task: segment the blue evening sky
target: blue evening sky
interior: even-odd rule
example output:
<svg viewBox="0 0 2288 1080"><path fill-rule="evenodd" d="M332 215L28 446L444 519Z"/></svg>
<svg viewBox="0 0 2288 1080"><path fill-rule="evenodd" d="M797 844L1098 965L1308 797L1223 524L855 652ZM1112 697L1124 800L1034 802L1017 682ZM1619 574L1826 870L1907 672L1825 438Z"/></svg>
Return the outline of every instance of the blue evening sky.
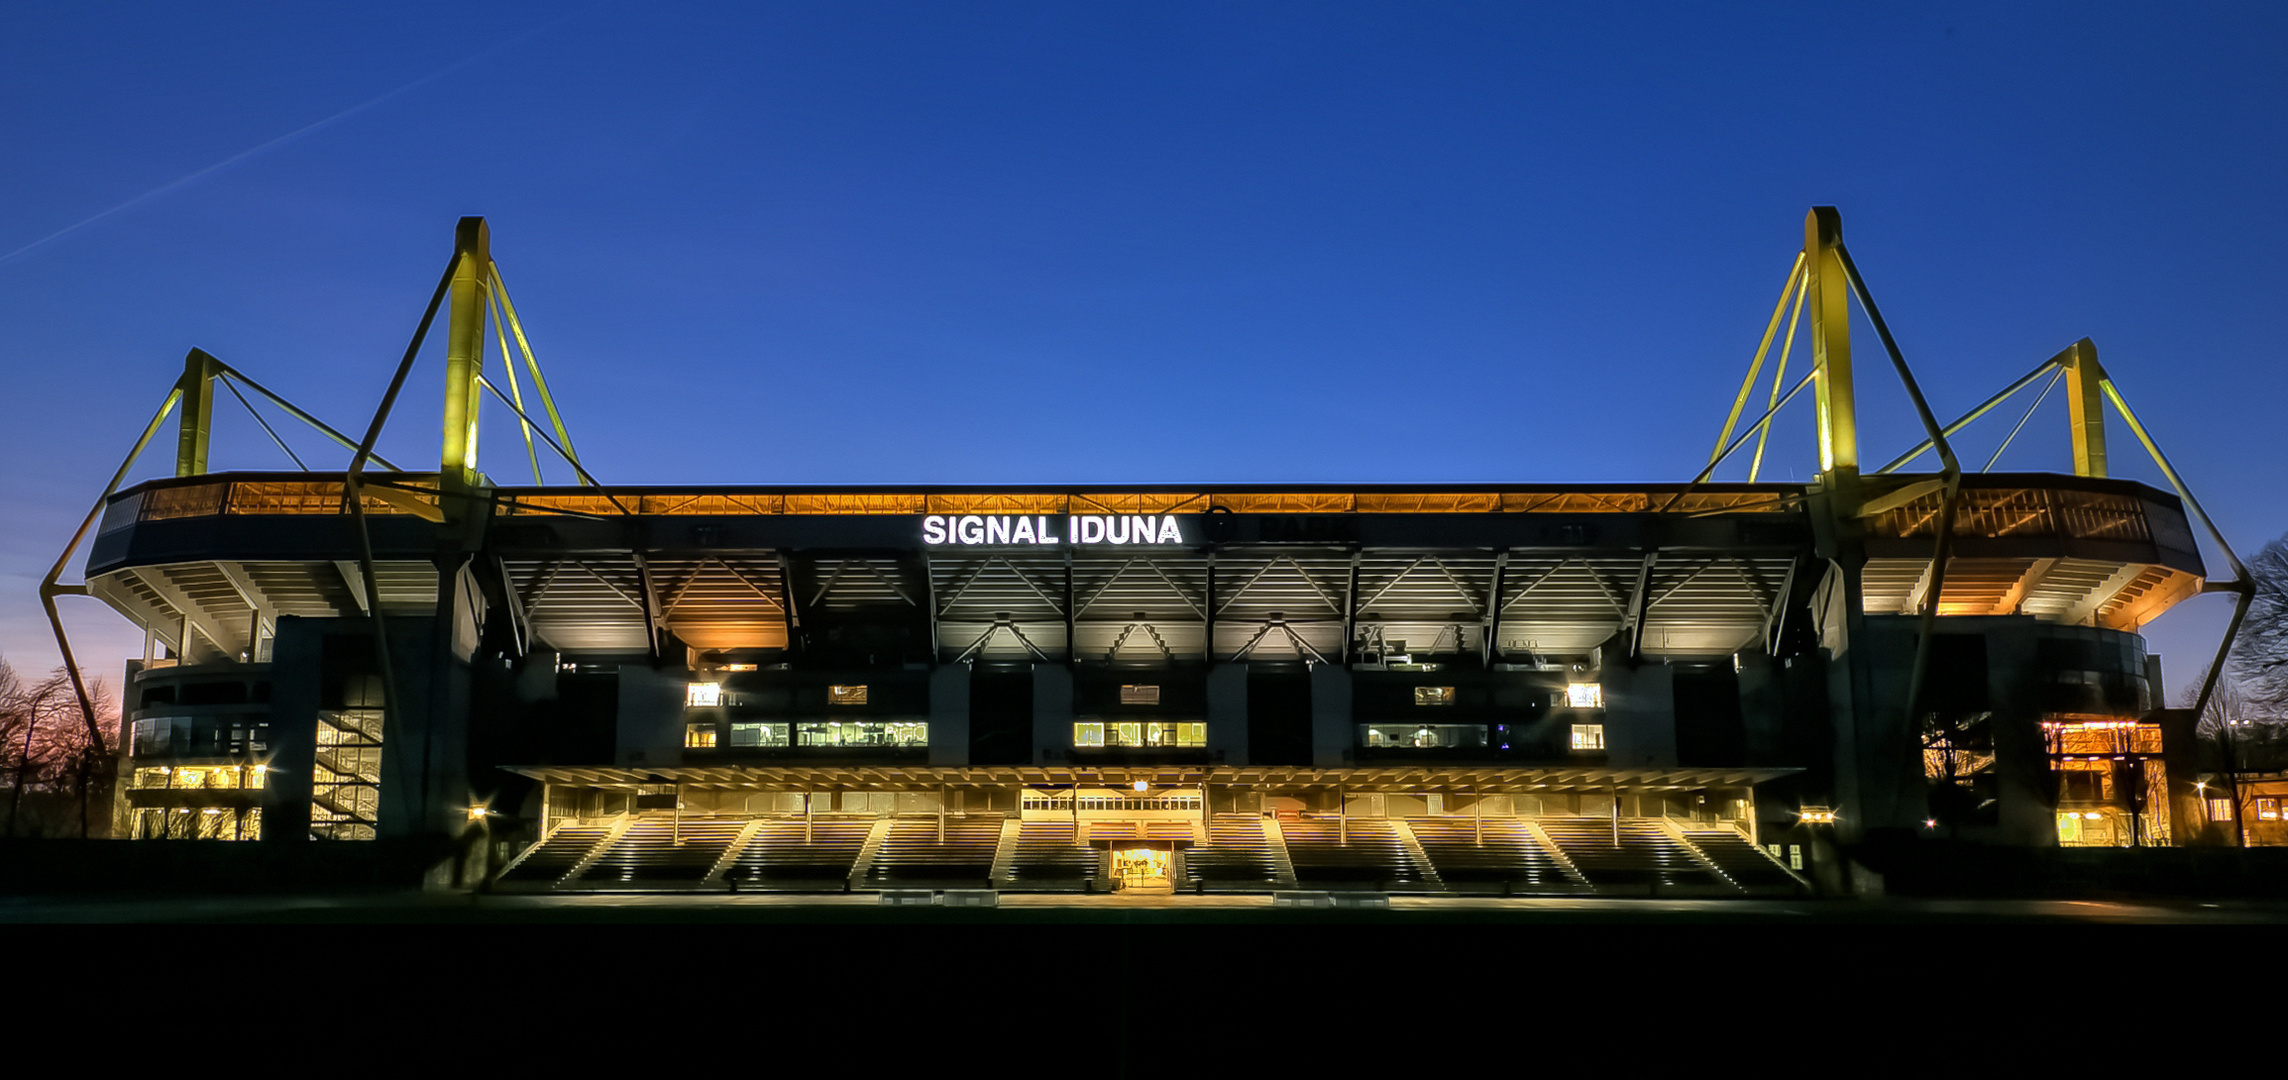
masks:
<svg viewBox="0 0 2288 1080"><path fill-rule="evenodd" d="M2287 396L2278 321L2288 282L2286 9L2264 5L954 4L21 4L0 14L0 655L27 672L55 663L33 587L171 382L188 347L204 347L345 429L364 427L449 252L456 217L486 214L504 274L588 464L609 483L1681 481L1704 462L1815 202L1840 206L1852 251L1939 412L1952 416L2076 338L2090 335L2124 391L2244 555L2288 529L2275 409ZM1912 441L1916 430L1871 334L1858 336L1867 464ZM432 348L382 444L401 461L435 462L443 363ZM2180 687L2213 647L2225 602L2206 597L2150 629ZM95 601L66 600L84 659L113 678L140 639ZM234 403L218 405L216 469L291 467ZM2067 469L2062 400L2053 394L2002 465ZM1769 477L1804 479L1816 467L1806 399L1783 416ZM530 482L512 426L496 409L484 439L489 473ZM2015 411L1965 436L1964 457L1982 463ZM2117 425L2116 473L2159 480ZM289 431L303 456L337 469L347 456ZM164 475L172 448L161 444L136 475Z"/></svg>

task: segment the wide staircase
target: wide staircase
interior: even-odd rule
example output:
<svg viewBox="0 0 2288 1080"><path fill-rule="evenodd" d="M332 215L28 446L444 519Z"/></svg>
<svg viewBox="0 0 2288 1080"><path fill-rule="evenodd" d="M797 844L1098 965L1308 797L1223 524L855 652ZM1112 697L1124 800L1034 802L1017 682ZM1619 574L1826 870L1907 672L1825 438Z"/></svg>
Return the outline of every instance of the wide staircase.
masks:
<svg viewBox="0 0 2288 1080"><path fill-rule="evenodd" d="M941 887L987 888L1004 819L1000 817L953 819L943 821L943 839L940 843L940 820L934 817L895 820L869 868L865 880L855 885L860 888Z"/></svg>
<svg viewBox="0 0 2288 1080"><path fill-rule="evenodd" d="M1413 818L1408 823L1449 892L1568 892L1584 890L1586 884L1568 872L1556 854L1540 842L1524 824L1513 818L1488 818L1481 821L1452 818Z"/></svg>
<svg viewBox="0 0 2288 1080"><path fill-rule="evenodd" d="M1683 827L1682 832L1723 874L1744 891L1760 895L1794 895L1808 891L1808 884L1762 849L1732 828Z"/></svg>
<svg viewBox="0 0 2288 1080"><path fill-rule="evenodd" d="M838 891L845 888L854 865L875 823L871 818L815 820L807 824L801 819L765 819L723 872L723 880L740 891Z"/></svg>
<svg viewBox="0 0 2288 1080"><path fill-rule="evenodd" d="M699 821L639 820L631 824L601 855L574 879L563 883L558 888L585 890L631 889L635 890L697 888L739 837L746 824L746 820L705 820Z"/></svg>
<svg viewBox="0 0 2288 1080"><path fill-rule="evenodd" d="M1401 826L1383 819L1354 819L1345 824L1341 819L1301 818L1281 821L1281 829L1299 888L1367 889L1386 892L1417 892L1440 891L1435 871L1418 860L1398 831Z"/></svg>
<svg viewBox="0 0 2288 1080"><path fill-rule="evenodd" d="M498 885L528 890L549 888L576 869L595 846L611 835L612 827L605 825L564 825L553 830L542 843L529 850L509 865L496 880Z"/></svg>
<svg viewBox="0 0 2288 1080"><path fill-rule="evenodd" d="M1616 846L1614 821L1601 817L1544 817L1536 820L1586 880L1600 891L1687 894L1738 893L1736 886L1702 864L1681 841L1668 833L1657 819L1624 818L1619 821L1619 842Z"/></svg>
<svg viewBox="0 0 2288 1080"><path fill-rule="evenodd" d="M1214 814L1208 819L1207 844L1191 847L1185 854L1186 888L1202 891L1260 892L1280 886L1279 860L1257 814Z"/></svg>
<svg viewBox="0 0 2288 1080"><path fill-rule="evenodd" d="M1028 821L1022 822L1009 865L997 885L1020 890L1080 890L1099 873L1099 853L1094 847L1077 846L1075 826L1070 820L1057 821Z"/></svg>

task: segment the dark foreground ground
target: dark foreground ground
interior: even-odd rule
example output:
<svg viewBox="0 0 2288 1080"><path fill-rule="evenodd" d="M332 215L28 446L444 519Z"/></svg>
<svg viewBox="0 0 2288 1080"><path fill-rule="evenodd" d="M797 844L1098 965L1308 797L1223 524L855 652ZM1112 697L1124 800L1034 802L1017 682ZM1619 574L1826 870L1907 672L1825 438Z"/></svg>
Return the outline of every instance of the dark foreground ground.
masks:
<svg viewBox="0 0 2288 1080"><path fill-rule="evenodd" d="M0 897L0 922L20 924L120 923L229 924L565 924L1316 925L1708 925L1773 928L1832 925L2239 925L2288 923L2288 899L2223 901L1931 900L1750 900L1393 898L1388 909L1311 910L1275 907L1269 896L1156 897L1008 895L993 909L882 906L872 894L829 896L638 895L514 896L406 892L388 894L170 897Z"/></svg>

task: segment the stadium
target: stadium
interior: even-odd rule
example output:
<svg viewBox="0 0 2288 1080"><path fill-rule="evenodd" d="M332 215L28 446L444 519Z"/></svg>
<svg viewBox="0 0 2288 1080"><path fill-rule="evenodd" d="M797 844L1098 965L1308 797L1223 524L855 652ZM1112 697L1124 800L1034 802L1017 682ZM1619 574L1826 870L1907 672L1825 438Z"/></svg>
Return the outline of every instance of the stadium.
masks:
<svg viewBox="0 0 2288 1080"><path fill-rule="evenodd" d="M1853 845L1928 836L2006 847L2179 845L2234 815L2197 781L2190 710L2166 710L2139 628L2202 590L2247 593L2245 574L2081 340L1952 424L1933 417L1849 257L1834 210L1819 207L1705 472L1667 484L639 488L599 485L580 463L493 261L484 221L467 218L421 327L362 440L330 428L199 350L46 582L44 600L84 591L142 628L148 646L128 667L114 833L140 840L329 845L423 839L451 847L436 880L510 890L880 891L886 896L983 891L1772 895L1848 891ZM245 390L318 428L352 454L341 472L213 473L206 462L218 391ZM1966 471L1947 439L2044 377L2069 402L2074 474ZM1856 300L1929 437L1904 458L1863 472L1857 448L1850 307ZM373 450L439 311L446 315L446 437L437 472L405 471ZM1810 482L1710 480L1804 390L1817 408L1821 472ZM504 486L476 471L478 414L490 393L532 453L562 455L584 480L576 486ZM2159 464L2173 491L2108 476L2107 405ZM136 459L179 411L175 477L122 487ZM2211 583L2194 528L2214 536L2235 578ZM85 586L58 583L84 547Z"/></svg>

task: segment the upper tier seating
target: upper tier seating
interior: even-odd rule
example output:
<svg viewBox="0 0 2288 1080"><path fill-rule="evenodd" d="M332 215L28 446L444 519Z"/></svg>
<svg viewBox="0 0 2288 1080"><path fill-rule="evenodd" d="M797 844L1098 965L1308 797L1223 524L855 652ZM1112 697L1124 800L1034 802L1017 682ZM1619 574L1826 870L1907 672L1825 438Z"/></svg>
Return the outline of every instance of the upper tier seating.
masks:
<svg viewBox="0 0 2288 1080"><path fill-rule="evenodd" d="M566 825L557 828L539 845L510 866L498 879L503 883L534 885L552 885L574 869L590 850L610 833L610 828L602 826Z"/></svg>
<svg viewBox="0 0 2288 1080"><path fill-rule="evenodd" d="M1688 827L1684 830L1688 838L1737 885L1748 891L1798 893L1804 891L1804 884L1767 853L1731 828Z"/></svg>
<svg viewBox="0 0 2288 1080"><path fill-rule="evenodd" d="M1350 885L1392 890L1422 891L1435 888L1427 871L1415 858L1390 822L1380 819L1351 819L1347 826L1336 818L1305 818L1281 822L1287 849L1299 885Z"/></svg>
<svg viewBox="0 0 2288 1080"><path fill-rule="evenodd" d="M745 820L709 820L676 822L656 819L635 821L578 879L561 887L582 889L639 888L650 886L698 885L735 841L746 824Z"/></svg>
<svg viewBox="0 0 2288 1080"><path fill-rule="evenodd" d="M1213 814L1208 821L1208 845L1192 847L1185 854L1187 886L1199 889L1245 891L1271 888L1278 883L1276 864L1258 814Z"/></svg>
<svg viewBox="0 0 2288 1080"><path fill-rule="evenodd" d="M1412 818L1408 823L1440 876L1450 888L1460 890L1517 884L1532 886L1566 886L1576 884L1553 856L1518 819L1495 817L1478 822L1465 818Z"/></svg>
<svg viewBox="0 0 2288 1080"><path fill-rule="evenodd" d="M1075 845L1075 827L1069 820L1050 821L1036 820L1022 823L1007 874L1007 885L1023 889L1078 889L1098 872L1099 854L1096 848Z"/></svg>
<svg viewBox="0 0 2288 1080"><path fill-rule="evenodd" d="M987 886L1004 817L952 818L944 820L944 840L939 843L939 818L910 818L897 820L875 856L865 884L868 888L928 883L982 887Z"/></svg>
<svg viewBox="0 0 2288 1080"><path fill-rule="evenodd" d="M1537 820L1592 885L1603 887L1635 888L1686 887L1717 889L1730 887L1730 883L1707 870L1655 820L1625 817L1619 821L1620 844L1615 846L1613 820L1600 817L1544 817Z"/></svg>
<svg viewBox="0 0 2288 1080"><path fill-rule="evenodd" d="M797 818L764 820L758 833L741 849L725 876L736 888L750 890L843 888L875 822L872 818L815 820L809 824L809 840L805 841L805 820Z"/></svg>

